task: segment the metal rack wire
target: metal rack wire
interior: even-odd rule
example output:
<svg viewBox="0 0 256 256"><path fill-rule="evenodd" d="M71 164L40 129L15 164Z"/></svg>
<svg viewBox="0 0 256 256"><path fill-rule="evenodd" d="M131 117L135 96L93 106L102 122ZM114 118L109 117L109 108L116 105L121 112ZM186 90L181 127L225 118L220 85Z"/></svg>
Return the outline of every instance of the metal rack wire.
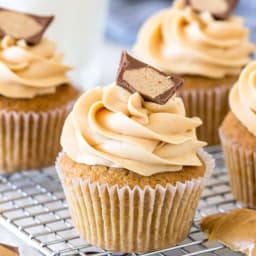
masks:
<svg viewBox="0 0 256 256"><path fill-rule="evenodd" d="M73 227L62 190L56 173L53 167L42 171L26 172L17 173L9 176L0 176L0 220L6 227L45 255L50 256L59 256L96 254L100 256L109 255L113 254L87 244L79 238ZM219 243L208 243L206 237L200 230L198 225L200 218L208 214L230 210L239 206L233 199L229 189L228 178L224 166L223 157L222 153L218 147L208 149L214 156L217 162L217 169L210 180L204 192L197 211L191 231L186 240L179 245L165 250L144 254L144 256L158 255L175 256L184 256L203 255L207 256L220 255L241 255L231 251Z"/></svg>

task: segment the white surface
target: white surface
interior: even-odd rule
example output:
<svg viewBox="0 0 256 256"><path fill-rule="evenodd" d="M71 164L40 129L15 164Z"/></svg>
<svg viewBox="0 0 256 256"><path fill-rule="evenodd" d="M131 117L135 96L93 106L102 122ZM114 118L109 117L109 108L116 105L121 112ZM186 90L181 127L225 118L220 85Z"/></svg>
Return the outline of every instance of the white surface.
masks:
<svg viewBox="0 0 256 256"><path fill-rule="evenodd" d="M125 50L126 48L119 45L114 44L110 42L107 42L104 46L101 53L100 60L100 67L101 73L99 85L106 85L106 84L114 82L116 78L117 68L118 70L122 50ZM100 84L103 83L105 84Z"/></svg>
<svg viewBox="0 0 256 256"><path fill-rule="evenodd" d="M6 244L8 244L12 246L16 246L19 248L21 256L42 256L42 254L35 250L34 249L23 242L14 235L7 230L2 226L0 224L0 242ZM5 255L0 255L3 256Z"/></svg>
<svg viewBox="0 0 256 256"><path fill-rule="evenodd" d="M97 66L93 68L92 72L95 72L97 69L96 76L97 77L92 77L91 81L87 80L79 83L79 85L83 91L87 90L96 86L104 86L111 83L115 81L116 77L117 70L118 68L122 50L124 50L125 49L129 51L129 49L111 42L105 42L103 46L100 48L98 61L95 63L99 64ZM72 76L72 70L71 72L71 78Z"/></svg>

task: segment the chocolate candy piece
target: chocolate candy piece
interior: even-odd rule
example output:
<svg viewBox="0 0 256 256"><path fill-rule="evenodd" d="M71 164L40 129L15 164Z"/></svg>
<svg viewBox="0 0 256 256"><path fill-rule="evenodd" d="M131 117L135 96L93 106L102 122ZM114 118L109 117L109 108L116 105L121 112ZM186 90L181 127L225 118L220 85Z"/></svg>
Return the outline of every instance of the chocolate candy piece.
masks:
<svg viewBox="0 0 256 256"><path fill-rule="evenodd" d="M14 11L8 9L0 8L0 38L2 38L7 35L8 35L18 40L23 39L29 44L34 45L38 43L41 39L45 31L50 24L53 20L55 16L38 16Z"/></svg>
<svg viewBox="0 0 256 256"><path fill-rule="evenodd" d="M131 56L125 51L123 51L118 72L117 77L116 84L126 89L132 93L138 92L144 99L144 100L154 102L162 105L166 103L175 93L179 89L183 83L183 80L177 77L172 75L168 75L156 69L151 66L136 59Z"/></svg>
<svg viewBox="0 0 256 256"><path fill-rule="evenodd" d="M238 2L238 0L208 0L210 1L204 0L185 0L187 5L190 5L194 10L199 11L209 11L215 18L220 19L226 19L229 17L236 6Z"/></svg>
<svg viewBox="0 0 256 256"><path fill-rule="evenodd" d="M0 243L0 255L3 256L5 255L8 256L6 255L11 256L17 256L21 255L19 253L19 251L17 247L15 247L8 245Z"/></svg>

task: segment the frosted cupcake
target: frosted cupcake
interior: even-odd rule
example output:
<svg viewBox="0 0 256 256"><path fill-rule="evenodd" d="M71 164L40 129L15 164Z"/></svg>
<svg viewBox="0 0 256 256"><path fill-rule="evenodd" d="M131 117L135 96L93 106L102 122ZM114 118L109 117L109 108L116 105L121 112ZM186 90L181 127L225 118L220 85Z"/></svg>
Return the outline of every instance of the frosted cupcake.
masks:
<svg viewBox="0 0 256 256"><path fill-rule="evenodd" d="M239 79L232 89L229 97L231 112L226 117L220 129L220 135L225 157L227 168L229 172L231 187L234 197L245 205L252 207L256 207L256 181L255 177L256 169L256 95L256 62L252 62L242 72Z"/></svg>
<svg viewBox="0 0 256 256"><path fill-rule="evenodd" d="M149 66L134 59L126 53L123 54L117 82L103 88L96 88L88 91L79 98L65 123L61 141L64 151L59 157L56 165L65 193L74 225L81 237L94 245L109 250L124 252L144 252L166 248L184 240L189 231L205 181L213 169L213 159L201 149L206 144L198 140L195 133L196 128L202 124L200 118L187 118L181 98L175 96L175 92L182 82L179 78L164 74Z"/></svg>
<svg viewBox="0 0 256 256"><path fill-rule="evenodd" d="M240 71L250 60L250 56L255 48L253 44L248 41L249 34L249 30L245 28L241 17L233 16L219 16L208 11L204 11L196 9L192 6L185 4L182 0L175 2L173 7L168 9L163 10L149 18L140 29L134 49L135 54L141 59L167 73L173 73L181 75L184 79L185 83L179 94L183 99L189 116L198 116L202 119L204 124L198 130L199 138L207 142L210 145L219 144L218 129L228 110L228 93L231 87L238 78ZM211 5L207 2L204 8L219 2L217 1L211 1ZM189 2L198 2L195 0Z"/></svg>
<svg viewBox="0 0 256 256"><path fill-rule="evenodd" d="M70 68L62 63L62 55L57 53L55 44L42 36L47 27L52 21L53 17L44 17L29 15L8 10L0 9L0 93L0 170L7 173L15 171L42 168L53 164L60 149L60 136L62 127L65 119L79 93L77 89L71 85L67 75Z"/></svg>

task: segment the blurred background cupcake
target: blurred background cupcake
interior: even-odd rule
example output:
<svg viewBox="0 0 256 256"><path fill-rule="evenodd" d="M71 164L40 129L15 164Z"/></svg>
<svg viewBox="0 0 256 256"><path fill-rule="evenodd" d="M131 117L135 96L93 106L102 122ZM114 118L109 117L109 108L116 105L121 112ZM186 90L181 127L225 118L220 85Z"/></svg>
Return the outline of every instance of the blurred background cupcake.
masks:
<svg viewBox="0 0 256 256"><path fill-rule="evenodd" d="M47 167L54 163L56 156L60 149L60 134L65 119L71 108L74 101L79 96L79 91L70 82L67 76L70 67L63 64L62 59L62 54L57 53L55 44L47 39L42 37L45 30L51 22L54 17L44 17L32 16L2 9L0 14L1 32L0 51L1 55L0 62L0 170L3 172L9 172ZM16 24L23 24L21 27Z"/></svg>
<svg viewBox="0 0 256 256"><path fill-rule="evenodd" d="M214 145L219 143L218 128L228 110L228 93L232 85L238 78L240 71L250 60L255 49L255 45L249 42L249 29L245 27L244 22L242 17L232 16L225 16L220 19L216 19L214 15L207 11L198 11L189 5L186 5L184 0L179 0L174 2L172 7L161 11L150 17L142 26L138 34L138 37L134 47L134 51L137 56L143 60L164 71L182 75L185 82L180 94L184 101L189 116L198 116L203 119L204 124L198 131L198 135L200 139L207 141L209 145Z"/></svg>
<svg viewBox="0 0 256 256"><path fill-rule="evenodd" d="M73 110L66 120L61 139L64 152L59 157L56 165L65 193L74 225L81 237L92 244L105 249L123 252L144 252L166 248L183 241L189 232L198 202L206 180L212 171L214 166L213 159L201 148L206 144L196 138L196 128L202 124L200 118L187 118L182 99L171 93L169 99L164 103L156 103L157 96L150 101L145 99L147 94L141 94L139 90L132 93L122 87L127 82L136 89L137 81L141 81L138 86L144 84L147 92L157 92L150 87L160 83L170 83L170 76L155 71L145 64L138 64L130 65L130 59L126 59L122 67L130 66L119 73L123 77L116 82L103 88L98 87L88 91L78 99ZM133 79L129 72L133 72L137 79Z"/></svg>
<svg viewBox="0 0 256 256"><path fill-rule="evenodd" d="M234 84L229 97L229 101L231 110L226 117L220 129L220 135L224 153L226 165L229 173L230 179L231 189L235 198L244 205L252 207L256 207L256 181L255 177L256 169L256 95L256 62L252 62L243 70L238 81Z"/></svg>

